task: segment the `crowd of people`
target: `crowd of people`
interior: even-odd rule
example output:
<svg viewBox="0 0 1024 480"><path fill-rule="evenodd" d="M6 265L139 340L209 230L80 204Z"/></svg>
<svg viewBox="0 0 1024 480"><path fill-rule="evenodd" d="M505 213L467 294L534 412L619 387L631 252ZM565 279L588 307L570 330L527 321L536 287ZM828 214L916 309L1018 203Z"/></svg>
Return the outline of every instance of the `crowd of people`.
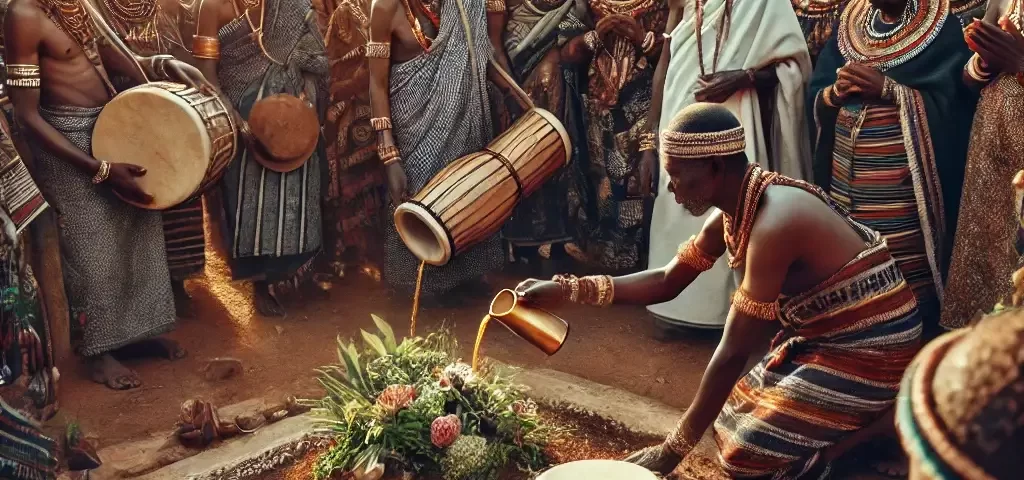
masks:
<svg viewBox="0 0 1024 480"><path fill-rule="evenodd" d="M429 298L472 289L507 263L553 259L604 275L525 282L521 292L528 301L643 304L663 327L724 327L723 340L679 429L663 445L639 452L629 460L668 473L714 423L725 470L739 477L822 478L833 460L891 421L896 404L907 449L931 463L923 478L1003 478L956 448L981 432L966 425L955 441L916 405L896 402L907 367L905 397L933 394L919 376L960 375L940 355L972 355L965 345L1018 338L998 347L1021 363L1021 323L1006 315L981 322L990 327L951 332L912 365L920 346L944 330L962 329L1012 295L1021 207L1010 180L1024 165L1020 98L1024 98L1024 42L1021 0L771 0L12 0L4 6L0 194L4 226L3 359L0 384L21 384L18 395L4 394L4 422L21 425L52 414L57 391L53 346L70 323L94 379L113 389L137 388L142 381L113 356L124 349L180 359L185 349L161 335L192 312L185 281L203 273L208 223L219 228L233 279L252 281L255 309L265 316L283 315L285 288L356 265L378 264L387 284L411 294L421 263L404 244L393 220L394 209L460 156L482 150L526 110L518 91L559 119L573 144L569 163L520 205L501 231L443 265L423 269L422 293ZM175 82L222 99L239 131L236 153L205 195L164 210L138 208L154 200L138 185L147 168L93 157L93 131L103 108L126 89L156 81ZM278 94L300 99L315 112L321 128L314 146L286 159L260 143L252 111ZM51 469L44 442L20 426L25 438L0 439L23 447L13 460L0 454L0 473L21 461ZM936 412L949 422L985 422L987 413ZM747 374L743 367L771 343L770 353Z"/></svg>

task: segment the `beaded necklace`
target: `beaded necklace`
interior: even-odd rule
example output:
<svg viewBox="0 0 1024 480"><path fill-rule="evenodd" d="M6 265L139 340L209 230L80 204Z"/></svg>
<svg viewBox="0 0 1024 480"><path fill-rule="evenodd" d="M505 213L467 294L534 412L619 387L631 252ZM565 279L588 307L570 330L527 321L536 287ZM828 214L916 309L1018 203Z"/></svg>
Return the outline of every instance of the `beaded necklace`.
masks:
<svg viewBox="0 0 1024 480"><path fill-rule="evenodd" d="M103 0L103 4L111 15L113 21L111 23L119 36L137 52L158 53L163 53L160 35L157 26L157 20L159 9L158 0Z"/></svg>
<svg viewBox="0 0 1024 480"><path fill-rule="evenodd" d="M731 16L733 0L726 0L724 14L721 18L719 26L716 33L715 47L713 53L712 73L717 73L721 47L724 40L728 35L728 31L731 25ZM700 73L702 77L707 75L704 64L704 58L702 46L702 32L704 16L704 0L695 0L696 5L695 16L696 39Z"/></svg>
<svg viewBox="0 0 1024 480"><path fill-rule="evenodd" d="M729 251L729 268L737 268L743 264L760 200L766 190L779 176L776 172L767 172L754 163L748 166L742 188L739 193L735 215L723 214L724 232L724 239Z"/></svg>
<svg viewBox="0 0 1024 480"><path fill-rule="evenodd" d="M840 51L847 61L859 63L884 71L894 68L910 60L927 47L937 36L945 22L949 11L949 0L910 0L898 26L887 32L879 32L873 24L880 12L870 4L868 0L852 0L841 16L838 34L838 42Z"/></svg>

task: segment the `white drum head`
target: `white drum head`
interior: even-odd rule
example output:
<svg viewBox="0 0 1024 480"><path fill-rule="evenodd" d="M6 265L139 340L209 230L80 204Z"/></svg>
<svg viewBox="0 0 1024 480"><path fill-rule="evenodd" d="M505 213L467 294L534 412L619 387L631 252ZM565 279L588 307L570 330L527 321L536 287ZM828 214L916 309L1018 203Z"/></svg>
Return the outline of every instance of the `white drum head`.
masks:
<svg viewBox="0 0 1024 480"><path fill-rule="evenodd" d="M160 210L175 206L189 198L198 188L204 179L211 155L211 141L200 114L182 98L155 85L143 85L128 90L118 95L104 107L95 125L92 147L94 158L112 163L131 163L147 168L147 174L138 179L140 187L155 198L151 205L137 205L149 209Z"/></svg>
<svg viewBox="0 0 1024 480"><path fill-rule="evenodd" d="M536 480L657 480L656 476L650 471L638 465L626 462L614 460L582 460L556 466L540 475Z"/></svg>
<svg viewBox="0 0 1024 480"><path fill-rule="evenodd" d="M434 266L443 266L451 259L453 247L449 241L445 228L425 209L416 203L404 202L397 207L394 215L395 227L406 247L420 260Z"/></svg>

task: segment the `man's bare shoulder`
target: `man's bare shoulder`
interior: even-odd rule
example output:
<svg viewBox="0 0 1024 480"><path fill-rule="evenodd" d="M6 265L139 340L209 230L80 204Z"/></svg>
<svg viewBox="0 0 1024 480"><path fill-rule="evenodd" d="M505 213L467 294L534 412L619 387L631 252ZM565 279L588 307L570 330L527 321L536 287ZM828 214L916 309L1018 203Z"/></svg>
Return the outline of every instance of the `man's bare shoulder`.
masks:
<svg viewBox="0 0 1024 480"><path fill-rule="evenodd" d="M42 7L37 0L11 0L8 4L5 17L5 24L12 24L18 27L35 27L41 19L45 17Z"/></svg>
<svg viewBox="0 0 1024 480"><path fill-rule="evenodd" d="M773 186L766 189L751 236L762 241L788 242L789 240L802 234L809 223L823 214L823 209L830 209L821 199L811 193L799 188L784 186Z"/></svg>
<svg viewBox="0 0 1024 480"><path fill-rule="evenodd" d="M398 11L400 4L401 6L400 0L372 0L371 7L371 18L375 17L386 16L390 20L394 13Z"/></svg>
<svg viewBox="0 0 1024 480"><path fill-rule="evenodd" d="M668 0L667 2L670 10L680 10L684 9L685 4L687 0Z"/></svg>

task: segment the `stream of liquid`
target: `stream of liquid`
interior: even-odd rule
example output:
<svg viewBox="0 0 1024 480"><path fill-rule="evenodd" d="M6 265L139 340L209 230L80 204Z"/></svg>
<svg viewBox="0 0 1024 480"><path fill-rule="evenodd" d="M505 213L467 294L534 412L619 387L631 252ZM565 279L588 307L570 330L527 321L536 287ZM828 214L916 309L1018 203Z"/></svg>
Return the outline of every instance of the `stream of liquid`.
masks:
<svg viewBox="0 0 1024 480"><path fill-rule="evenodd" d="M417 275L411 316L410 331L410 338L416 337L416 330L418 313L420 301L423 277L426 263L421 260Z"/></svg>
<svg viewBox="0 0 1024 480"><path fill-rule="evenodd" d="M472 365L472 370L477 372L479 360L480 349L485 332L491 318L489 314L484 316L479 326L478 331L473 350Z"/></svg>

